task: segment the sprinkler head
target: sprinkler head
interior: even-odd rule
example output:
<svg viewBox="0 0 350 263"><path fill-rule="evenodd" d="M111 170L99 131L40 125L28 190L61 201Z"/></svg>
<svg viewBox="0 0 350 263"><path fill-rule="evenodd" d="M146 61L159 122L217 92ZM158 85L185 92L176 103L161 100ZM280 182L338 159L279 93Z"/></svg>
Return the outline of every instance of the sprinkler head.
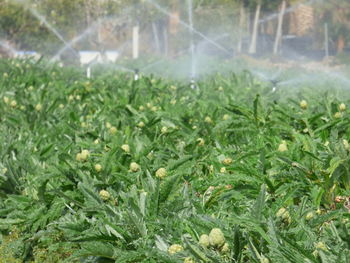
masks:
<svg viewBox="0 0 350 263"><path fill-rule="evenodd" d="M277 86L277 84L281 81L274 79L270 80L270 82L271 82L273 86Z"/></svg>
<svg viewBox="0 0 350 263"><path fill-rule="evenodd" d="M139 69L134 69L134 81L137 81L139 78Z"/></svg>
<svg viewBox="0 0 350 263"><path fill-rule="evenodd" d="M194 79L192 78L190 82L190 85L191 89L197 89L197 85Z"/></svg>
<svg viewBox="0 0 350 263"><path fill-rule="evenodd" d="M282 81L274 79L272 80L270 80L270 81L272 85L272 93L276 92L277 90L277 88L278 84Z"/></svg>

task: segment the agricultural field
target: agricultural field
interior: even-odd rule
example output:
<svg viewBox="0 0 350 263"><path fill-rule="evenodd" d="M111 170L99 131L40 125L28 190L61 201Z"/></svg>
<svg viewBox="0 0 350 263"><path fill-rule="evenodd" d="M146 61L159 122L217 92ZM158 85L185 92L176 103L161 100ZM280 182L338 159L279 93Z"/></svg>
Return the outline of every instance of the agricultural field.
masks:
<svg viewBox="0 0 350 263"><path fill-rule="evenodd" d="M60 262L163 262L167 263L234 262L276 263L295 262L350 262L350 174L349 160L350 144L349 87L333 87L331 83L317 86L313 83L297 84L291 88L282 87L273 92L270 83L259 80L247 71L207 77L198 82L196 89L191 89L188 82L145 76L134 82L132 74L100 69L93 78L87 79L81 68L63 68L40 61L2 60L0 66L0 263L23 262L47 263Z"/></svg>

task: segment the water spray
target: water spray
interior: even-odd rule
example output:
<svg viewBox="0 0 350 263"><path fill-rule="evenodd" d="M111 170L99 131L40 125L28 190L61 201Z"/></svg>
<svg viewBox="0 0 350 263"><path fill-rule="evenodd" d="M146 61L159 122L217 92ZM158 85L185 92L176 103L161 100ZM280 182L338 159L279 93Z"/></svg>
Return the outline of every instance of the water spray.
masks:
<svg viewBox="0 0 350 263"><path fill-rule="evenodd" d="M77 51L69 45L69 44L64 38L52 24L48 22L46 18L35 9L30 6L23 0L16 0L14 1L21 5L25 8L37 19L52 33L66 46L70 49L75 56L79 57L79 55Z"/></svg>
<svg viewBox="0 0 350 263"><path fill-rule="evenodd" d="M221 45L215 41L203 34L203 33L192 27L188 24L182 20L180 18L179 23L180 25L189 30L203 39L207 41L212 45L230 55L231 55L231 52ZM144 0L147 2L152 5L162 13L169 17L174 17L172 14L163 7L157 3L152 0Z"/></svg>
<svg viewBox="0 0 350 263"><path fill-rule="evenodd" d="M279 12L277 13L275 13L264 18L259 20L258 22L259 24L263 24L272 20L274 20L278 18L280 14ZM293 5L290 7L285 9L284 15L294 12L297 8L299 8L301 4L300 3L296 3L298 4ZM308 1L303 3L303 5L311 5L315 2L320 0L310 0Z"/></svg>
<svg viewBox="0 0 350 263"><path fill-rule="evenodd" d="M195 74L195 57L194 40L193 31L190 31L190 44L191 62L191 72L192 78L191 83L194 81ZM188 0L188 8L189 24L192 29L193 27L193 5L192 0ZM191 86L193 89L192 85L192 83Z"/></svg>

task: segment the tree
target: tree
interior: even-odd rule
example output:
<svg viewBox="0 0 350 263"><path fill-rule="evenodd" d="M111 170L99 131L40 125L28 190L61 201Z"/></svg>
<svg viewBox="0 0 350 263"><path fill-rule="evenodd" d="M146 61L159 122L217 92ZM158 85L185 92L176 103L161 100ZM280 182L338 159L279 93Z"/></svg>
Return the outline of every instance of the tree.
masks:
<svg viewBox="0 0 350 263"><path fill-rule="evenodd" d="M279 46L281 42L282 36L282 30L283 20L286 8L286 0L283 0L280 9L280 11L278 19L278 23L275 40L274 44L273 53L275 55L277 55Z"/></svg>
<svg viewBox="0 0 350 263"><path fill-rule="evenodd" d="M256 52L257 43L258 31L259 23L261 8L261 0L257 0L256 5L255 11L255 15L253 27L253 30L251 38L251 43L249 49L249 53L251 54L255 54Z"/></svg>
<svg viewBox="0 0 350 263"><path fill-rule="evenodd" d="M244 27L245 24L247 19L246 14L246 4L244 0L240 0L239 3L240 8L239 17L240 17L239 22L239 27L238 31L239 37L238 41L237 52L240 53L242 52L243 39Z"/></svg>
<svg viewBox="0 0 350 263"><path fill-rule="evenodd" d="M329 27L330 36L332 40L336 43L336 49L338 53L342 53L346 46L348 41L350 41L350 36L349 38L350 30L350 23L349 25L350 17L350 2L346 0L338 0L336 1L330 1L324 4L319 6L317 10L320 14L321 18L320 22L327 23Z"/></svg>
<svg viewBox="0 0 350 263"><path fill-rule="evenodd" d="M255 14L253 22L253 28L251 36L251 42L248 50L249 54L255 54L257 50L257 43L258 39L259 27L261 23L260 21L260 17L262 12L262 8L267 11L271 9L271 6L273 6L277 3L274 0L272 4L271 1L263 0L252 0L251 2L250 0L250 5L255 8Z"/></svg>

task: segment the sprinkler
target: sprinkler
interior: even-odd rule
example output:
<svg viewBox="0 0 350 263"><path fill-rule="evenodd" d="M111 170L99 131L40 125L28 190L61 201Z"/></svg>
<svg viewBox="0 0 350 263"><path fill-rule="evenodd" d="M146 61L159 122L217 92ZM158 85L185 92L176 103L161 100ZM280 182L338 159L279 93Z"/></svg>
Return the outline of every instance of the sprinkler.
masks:
<svg viewBox="0 0 350 263"><path fill-rule="evenodd" d="M271 79L273 80L270 80L271 85L272 83L272 93L276 92L277 90L277 86L281 81L276 79Z"/></svg>
<svg viewBox="0 0 350 263"><path fill-rule="evenodd" d="M191 89L197 89L197 85L194 79L192 78L190 82L190 85Z"/></svg>
<svg viewBox="0 0 350 263"><path fill-rule="evenodd" d="M139 80L139 69L134 69L134 81L135 81Z"/></svg>

